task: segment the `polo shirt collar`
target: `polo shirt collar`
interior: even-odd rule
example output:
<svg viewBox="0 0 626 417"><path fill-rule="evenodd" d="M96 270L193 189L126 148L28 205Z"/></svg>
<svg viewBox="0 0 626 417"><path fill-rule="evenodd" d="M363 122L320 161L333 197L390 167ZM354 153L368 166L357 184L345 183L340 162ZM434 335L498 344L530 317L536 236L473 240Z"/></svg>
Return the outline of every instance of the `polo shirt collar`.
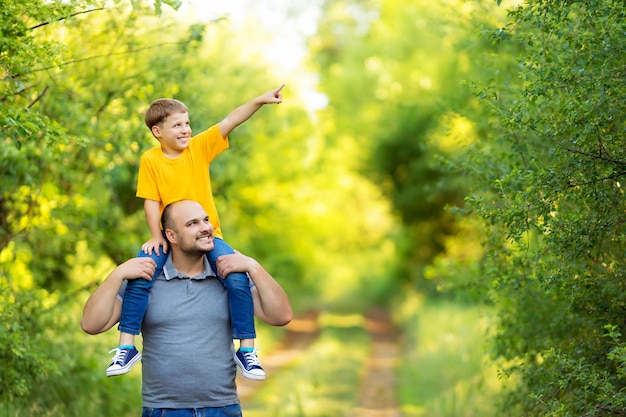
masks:
<svg viewBox="0 0 626 417"><path fill-rule="evenodd" d="M202 280L208 278L216 276L211 267L206 256L203 257L204 265L204 272L200 274L190 277L186 275L179 272L174 266L172 262L172 258L170 254L167 259L163 269L163 274L166 280L170 280L175 278L182 279Z"/></svg>

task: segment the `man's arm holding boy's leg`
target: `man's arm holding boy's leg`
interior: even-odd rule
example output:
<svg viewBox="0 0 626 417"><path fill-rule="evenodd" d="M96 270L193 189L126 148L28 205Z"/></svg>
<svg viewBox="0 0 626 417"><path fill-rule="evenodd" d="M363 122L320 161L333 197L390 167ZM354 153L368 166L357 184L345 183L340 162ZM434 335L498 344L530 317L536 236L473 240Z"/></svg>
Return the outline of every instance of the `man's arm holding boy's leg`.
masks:
<svg viewBox="0 0 626 417"><path fill-rule="evenodd" d="M255 315L262 320L271 325L278 326L282 326L287 324L293 319L293 312L287 294L269 273L254 259L235 251L234 254L220 256L217 261L218 275L225 276L233 272L247 272L254 283L255 287L252 292Z"/></svg>
<svg viewBox="0 0 626 417"><path fill-rule="evenodd" d="M93 334L97 334L102 333L110 329L114 324L118 322L121 312L121 301L116 297L124 280L140 278L150 280L154 274L156 266L154 261L146 257L142 258L133 258L115 268L107 277L96 289L89 298L85 304L81 321L81 327L86 333Z"/></svg>
<svg viewBox="0 0 626 417"><path fill-rule="evenodd" d="M223 120L218 123L219 130L223 137L227 136L238 126L246 121L265 104L278 104L282 102L282 95L281 91L284 86L284 84L276 88L265 93L238 107L229 113Z"/></svg>

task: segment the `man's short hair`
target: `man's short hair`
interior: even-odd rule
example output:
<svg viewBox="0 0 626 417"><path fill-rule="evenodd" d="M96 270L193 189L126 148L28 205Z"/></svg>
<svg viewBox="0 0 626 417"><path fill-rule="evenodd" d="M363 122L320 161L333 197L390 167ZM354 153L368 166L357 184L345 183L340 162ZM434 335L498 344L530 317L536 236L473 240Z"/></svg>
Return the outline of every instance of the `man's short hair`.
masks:
<svg viewBox="0 0 626 417"><path fill-rule="evenodd" d="M172 209L172 206L176 204L178 202L175 202L168 204L164 209L161 216L161 223L163 230L169 229L176 230L175 227L175 222L173 218L171 213Z"/></svg>
<svg viewBox="0 0 626 417"><path fill-rule="evenodd" d="M169 116L176 113L188 113L188 109L185 104L175 99L161 98L152 102L144 115L144 120L148 128L152 129L153 126L158 125L162 122Z"/></svg>

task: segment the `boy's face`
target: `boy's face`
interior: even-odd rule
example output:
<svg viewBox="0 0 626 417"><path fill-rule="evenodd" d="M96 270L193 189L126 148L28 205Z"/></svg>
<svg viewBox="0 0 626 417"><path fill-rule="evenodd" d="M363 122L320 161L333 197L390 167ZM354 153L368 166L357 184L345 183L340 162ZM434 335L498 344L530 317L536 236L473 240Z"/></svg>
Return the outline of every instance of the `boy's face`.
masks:
<svg viewBox="0 0 626 417"><path fill-rule="evenodd" d="M192 132L187 111L181 113L176 113L169 116L161 123L152 127L152 132L159 141L165 153L171 152L176 153L181 151L187 148Z"/></svg>

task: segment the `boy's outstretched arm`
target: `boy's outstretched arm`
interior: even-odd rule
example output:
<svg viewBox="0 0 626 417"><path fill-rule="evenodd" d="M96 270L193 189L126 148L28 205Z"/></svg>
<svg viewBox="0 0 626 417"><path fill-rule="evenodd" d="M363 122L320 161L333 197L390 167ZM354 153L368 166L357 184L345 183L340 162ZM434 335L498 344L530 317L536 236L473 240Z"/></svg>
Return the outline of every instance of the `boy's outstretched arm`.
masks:
<svg viewBox="0 0 626 417"><path fill-rule="evenodd" d="M231 111L223 120L218 123L219 130L223 137L228 136L232 131L235 128L247 120L265 104L280 104L282 101L282 95L281 91L285 85L283 83L282 85L259 96Z"/></svg>

